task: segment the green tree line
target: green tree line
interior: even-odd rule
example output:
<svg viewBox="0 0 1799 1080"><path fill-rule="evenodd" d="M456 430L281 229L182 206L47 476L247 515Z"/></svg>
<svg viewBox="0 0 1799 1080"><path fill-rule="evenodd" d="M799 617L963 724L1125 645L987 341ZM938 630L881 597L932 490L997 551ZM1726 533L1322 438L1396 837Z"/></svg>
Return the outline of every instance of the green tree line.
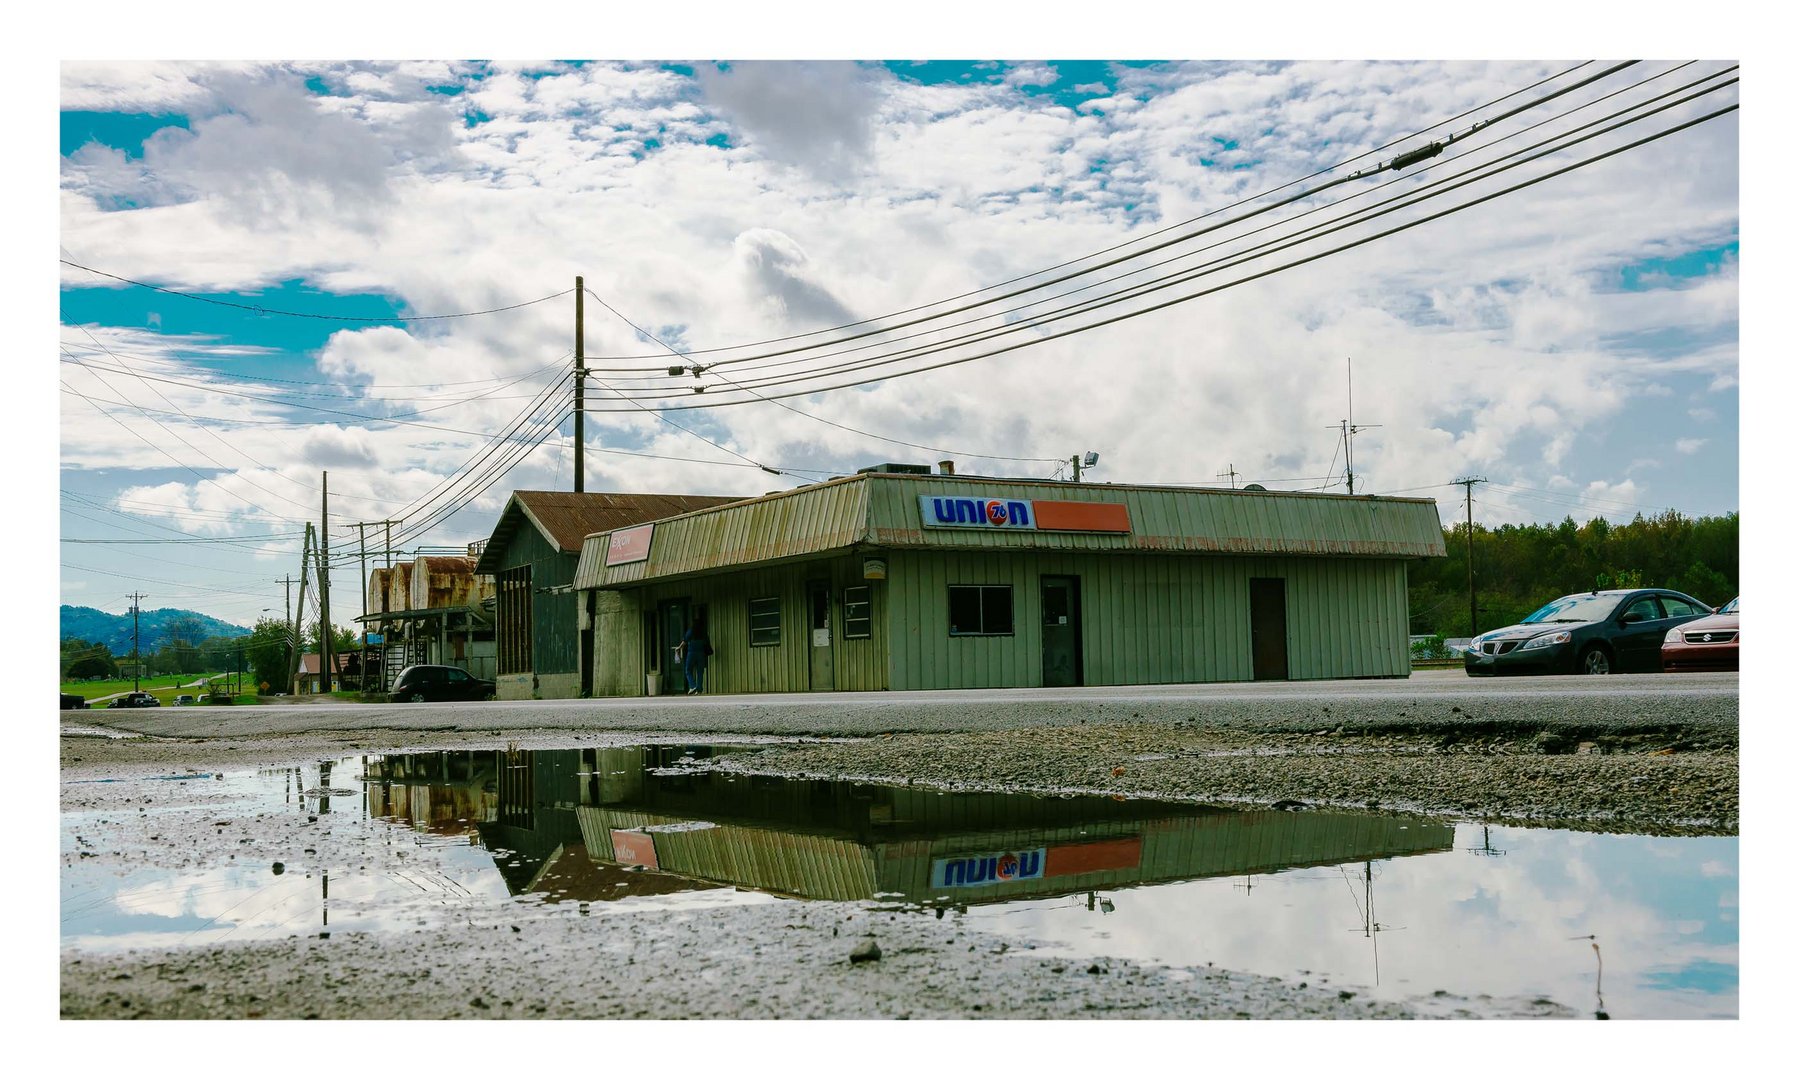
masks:
<svg viewBox="0 0 1799 1080"><path fill-rule="evenodd" d="M172 626L163 645L153 652L146 651L141 659L147 672L158 674L196 674L240 670L253 672L258 684L265 681L277 689L287 686L292 664L292 627L280 619L262 618L248 636L199 638L196 624L180 623ZM115 656L107 645L72 637L61 639L61 673L63 680L118 677L122 665L130 665L137 659L130 655ZM356 631L336 625L331 636L335 650L345 654L356 648ZM318 652L319 624L315 619L310 625L300 651Z"/></svg>
<svg viewBox="0 0 1799 1080"><path fill-rule="evenodd" d="M1478 523L1473 526L1472 551L1480 631L1511 624L1558 596L1599 588L1660 587L1682 591L1714 607L1738 596L1738 513L1693 519L1669 510L1650 519L1640 515L1626 524L1613 524L1600 517L1578 526L1570 516L1558 524L1504 525L1490 529ZM1411 634L1470 637L1468 576L1469 536L1465 523L1444 530L1447 558L1413 562L1408 576Z"/></svg>

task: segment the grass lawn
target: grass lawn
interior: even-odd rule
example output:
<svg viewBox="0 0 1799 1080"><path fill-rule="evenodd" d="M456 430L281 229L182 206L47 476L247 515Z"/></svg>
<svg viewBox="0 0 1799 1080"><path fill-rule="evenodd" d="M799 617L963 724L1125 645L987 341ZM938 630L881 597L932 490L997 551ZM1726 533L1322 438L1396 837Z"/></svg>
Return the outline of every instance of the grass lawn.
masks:
<svg viewBox="0 0 1799 1080"><path fill-rule="evenodd" d="M197 681L223 677L219 675L201 675L159 676L138 681L137 688L151 693L166 705L178 694L185 693L196 695L207 692L206 688L182 688ZM65 682L61 683L61 693L78 694L89 701L131 691L134 687L132 679L117 679L92 682L85 681Z"/></svg>

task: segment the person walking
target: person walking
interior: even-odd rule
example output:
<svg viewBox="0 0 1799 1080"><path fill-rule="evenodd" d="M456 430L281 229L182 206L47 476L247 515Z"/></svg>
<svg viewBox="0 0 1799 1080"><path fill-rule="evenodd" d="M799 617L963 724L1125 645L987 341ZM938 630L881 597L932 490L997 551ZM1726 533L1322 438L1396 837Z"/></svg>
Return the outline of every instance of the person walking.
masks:
<svg viewBox="0 0 1799 1080"><path fill-rule="evenodd" d="M704 614L695 617L682 638L682 663L687 686L687 694L691 695L703 692L705 675L708 660L714 651L709 639Z"/></svg>

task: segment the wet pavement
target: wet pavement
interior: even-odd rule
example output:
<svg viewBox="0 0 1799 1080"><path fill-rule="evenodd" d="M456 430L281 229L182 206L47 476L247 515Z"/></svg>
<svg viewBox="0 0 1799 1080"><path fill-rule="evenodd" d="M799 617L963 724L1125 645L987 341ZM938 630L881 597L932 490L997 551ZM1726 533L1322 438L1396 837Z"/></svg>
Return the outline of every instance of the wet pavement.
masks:
<svg viewBox="0 0 1799 1080"><path fill-rule="evenodd" d="M170 772L116 786L100 778L64 783L61 924L65 955L437 930L499 919L522 923L772 905L851 903L912 922L958 925L1080 964L1114 956L1150 965L1249 972L1399 1002L1430 1016L1433 1002L1493 998L1555 1002L1567 1015L1637 1018L1737 1016L1737 845L1735 837L1652 837L1493 827L1414 816L1279 809L1243 811L1140 799L935 790L823 780L789 780L702 768L718 755L754 753L754 747L659 745L527 750L505 748L341 757L298 768Z"/></svg>

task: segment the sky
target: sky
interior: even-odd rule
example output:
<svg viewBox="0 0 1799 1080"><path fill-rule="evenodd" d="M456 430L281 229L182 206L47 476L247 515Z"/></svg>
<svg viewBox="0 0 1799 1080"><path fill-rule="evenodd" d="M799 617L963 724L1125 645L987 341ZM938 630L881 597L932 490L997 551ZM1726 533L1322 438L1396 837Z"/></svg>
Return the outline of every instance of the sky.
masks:
<svg viewBox="0 0 1799 1080"><path fill-rule="evenodd" d="M184 606L242 625L287 609L305 530L328 490L334 621L347 625L383 547L390 520L396 559L484 540L513 489L573 490L574 279L585 282L586 490L756 495L886 462L955 461L959 473L1068 479L1070 455L1099 454L1084 481L1349 492L1343 425L1351 422L1354 492L1432 497L1449 524L1464 516L1462 477L1475 476L1473 516L1485 525L1739 510L1738 121L1734 111L1605 157L1606 153L1738 102L1732 61L1501 60L1141 60L1099 61L62 61L57 202L60 602L109 610ZM1453 134L1440 154L1394 172L1379 165Z"/></svg>
<svg viewBox="0 0 1799 1080"><path fill-rule="evenodd" d="M1782 139L1741 140L1735 112L1426 223L1423 219L1738 101L1734 87L1439 197L1095 314L1036 326L1051 308L1230 254L1461 171L1764 51L1778 38L1747 5L1633 5L1630 17L1528 1L1494 13L1399 2L1368 10L1296 1L1278 9L1106 9L1047 1L1022 9L918 1L901 10L817 4L683 5L680 14L548 4L508 16L453 0L420 10L314 0L305 16L203 1L153 10L99 1L25 22L17 63L31 75L23 144L59 147L56 163L24 153L7 184L18 251L59 250L54 265L18 258L7 272L19 314L56 292L56 374L34 365L8 427L27 507L59 505L58 536L14 535L28 556L58 545L59 576L24 574L31 609L59 602L124 612L130 593L246 625L281 608L328 471L334 554L355 544L352 522L402 518L402 551L484 539L512 489L571 487L570 422L499 477L466 473L572 359L575 276L583 276L590 405L588 428L587 490L754 494L884 461L956 460L960 472L1053 478L1071 454L1099 452L1094 482L1212 484L1346 491L1339 426L1353 416L1356 491L1434 497L1446 523L1461 516L1459 477L1476 476L1474 516L1486 524L1737 511L1745 493L1774 490L1780 394L1740 395L1743 356L1766 355L1778 273L1759 275L1760 351L1739 352L1739 193L1767 192ZM761 403L728 383L787 358L789 374L892 353L913 340L817 359L869 340L653 380L666 366L754 356L971 303L1242 216L1242 221L1112 269L944 322L1035 299L1038 304L933 337L1017 325L1017 334L865 374L1026 347L866 384ZM1619 63L1605 57L1659 56L1453 142L1436 158L1269 207ZM1787 220L1763 193L1754 215L1765 250L1776 250ZM414 59L559 54L636 58L591 63ZM1046 335L1229 283L1229 287L1057 339ZM1252 280L1238 280L1410 222L1415 227ZM1686 1036L1632 1044L1661 1059L1708 1049ZM361 575L338 569L333 612L355 611ZM1764 79L1761 116L1778 116L1786 90ZM1184 254L1185 259L1102 285L1094 281ZM1744 971L1745 1014L1757 999L1755 971ZM905 57L1019 58L915 63Z"/></svg>

